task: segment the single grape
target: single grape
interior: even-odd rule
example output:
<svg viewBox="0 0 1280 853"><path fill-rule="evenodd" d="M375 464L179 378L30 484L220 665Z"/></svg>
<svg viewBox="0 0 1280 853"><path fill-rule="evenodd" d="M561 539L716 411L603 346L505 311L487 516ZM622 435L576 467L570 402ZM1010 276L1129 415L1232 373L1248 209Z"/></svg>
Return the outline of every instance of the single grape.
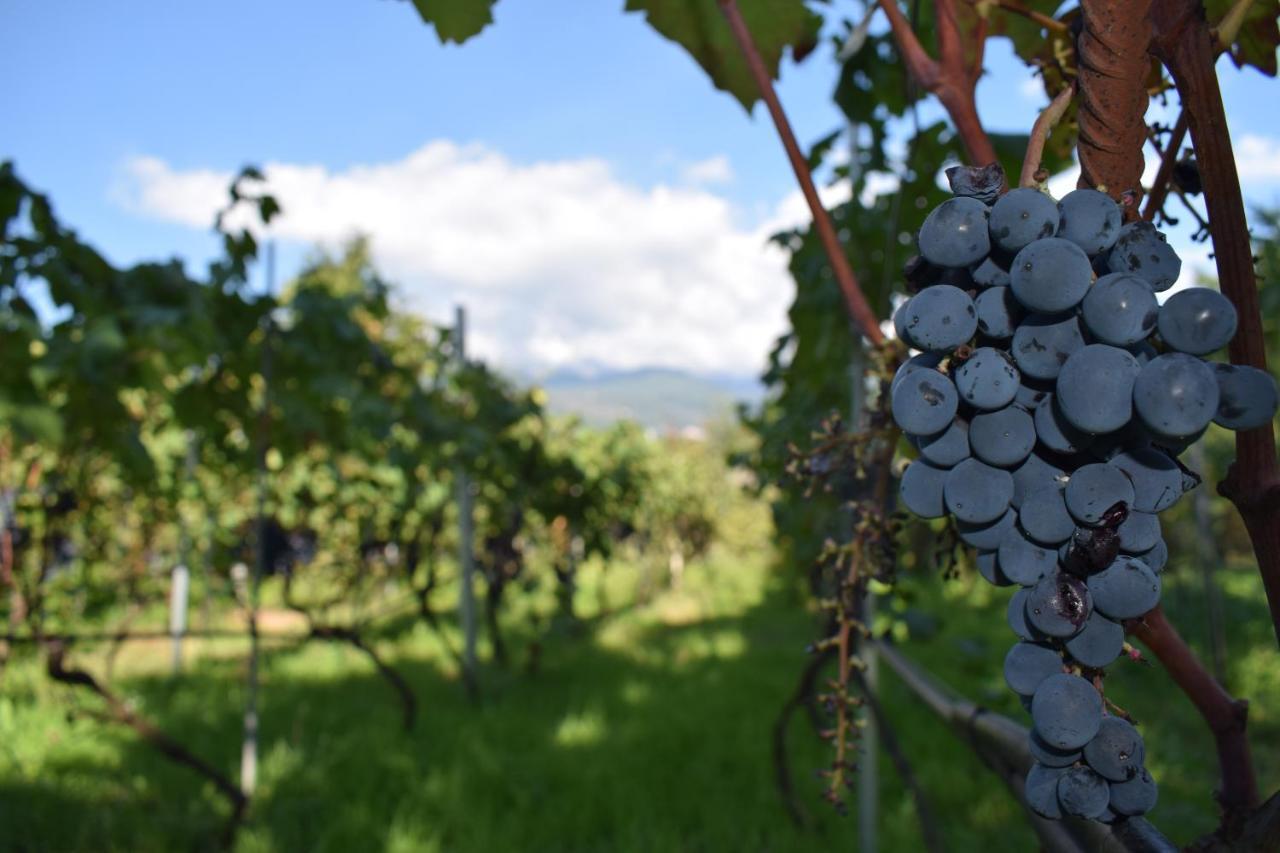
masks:
<svg viewBox="0 0 1280 853"><path fill-rule="evenodd" d="M1234 336L1237 326L1237 315L1234 305L1218 291L1203 287L1193 287L1174 293L1159 309L1158 329L1160 336L1169 348L1193 355L1206 355L1224 347Z"/></svg>
<svg viewBox="0 0 1280 853"><path fill-rule="evenodd" d="M1028 620L1026 606L1030 593L1029 589L1021 587L1014 592L1007 606L1007 621L1014 634L1023 640L1036 641L1045 639L1046 635L1034 627Z"/></svg>
<svg viewBox="0 0 1280 853"><path fill-rule="evenodd" d="M1051 197L1033 188L1018 188L1011 190L996 201L990 211L989 226L990 236L995 245L1006 252L1015 253L1037 239L1053 236L1057 230L1059 219L1058 207Z"/></svg>
<svg viewBox="0 0 1280 853"><path fill-rule="evenodd" d="M1007 287L1009 283L1009 276L1006 267L997 262L993 256L988 256L972 268L970 275L974 284L980 288L999 287Z"/></svg>
<svg viewBox="0 0 1280 853"><path fill-rule="evenodd" d="M906 432L917 435L932 435L942 431L952 422L958 408L959 398L955 386L950 378L935 370L915 370L903 378L892 394L892 411L895 422Z"/></svg>
<svg viewBox="0 0 1280 853"><path fill-rule="evenodd" d="M1205 429L1217 412L1219 403L1219 391L1214 372L1203 360L1191 355L1176 352L1160 355L1141 368L1134 384L1133 397L1134 407L1145 425L1158 434L1175 438L1190 437Z"/></svg>
<svg viewBox="0 0 1280 853"><path fill-rule="evenodd" d="M980 347L954 372L956 389L961 399L978 409L985 410L1000 409L1012 402L1019 388L1020 374L1006 352L990 347Z"/></svg>
<svg viewBox="0 0 1280 853"><path fill-rule="evenodd" d="M915 355L902 364L896 371L890 386L890 394L896 391L902 381L913 372L926 369L938 372L937 368L943 358L943 354L926 352Z"/></svg>
<svg viewBox="0 0 1280 853"><path fill-rule="evenodd" d="M1078 319L1074 315L1063 318L1043 315L1033 315L1026 318L1014 333L1011 352L1018 368L1023 374L1034 379L1056 380L1063 365L1070 355L1085 346Z"/></svg>
<svg viewBox="0 0 1280 853"><path fill-rule="evenodd" d="M970 456L969 437L970 429L968 423L958 417L945 429L936 435L920 437L917 445L922 458L939 467L951 468Z"/></svg>
<svg viewBox="0 0 1280 853"><path fill-rule="evenodd" d="M1076 428L1063 415L1054 395L1049 395L1048 399L1035 411L1034 426L1037 438L1044 447L1057 453L1070 454L1081 452L1089 446L1092 436Z"/></svg>
<svg viewBox="0 0 1280 853"><path fill-rule="evenodd" d="M1106 512L1120 502L1131 507L1135 494L1133 484L1123 470L1109 463L1093 463L1078 468L1071 476L1066 485L1065 498L1067 509L1080 523L1093 526L1101 523Z"/></svg>
<svg viewBox="0 0 1280 853"><path fill-rule="evenodd" d="M1015 466L1023 462L1031 452L1036 443L1036 431L1031 415L1018 407L1010 405L996 411L980 413L973 417L968 433L969 442L974 456L990 465L1007 468Z"/></svg>
<svg viewBox="0 0 1280 853"><path fill-rule="evenodd" d="M1056 400L1062 414L1070 424L1081 431L1092 435L1111 432L1122 428L1132 417L1133 386L1141 369L1132 355L1123 349L1103 344L1092 344L1084 347L1071 354L1062 367L1057 380Z"/></svg>
<svg viewBox="0 0 1280 853"><path fill-rule="evenodd" d="M1104 715L1098 733L1083 749L1085 760L1094 771L1111 782L1123 782L1134 777L1141 771L1145 755L1145 749L1143 739L1135 727L1127 721L1117 716Z"/></svg>
<svg viewBox="0 0 1280 853"><path fill-rule="evenodd" d="M901 305L894 312L892 317L895 333L898 339L902 341L910 347L915 348L919 347L911 338L907 324L908 313L907 308L909 304L909 300Z"/></svg>
<svg viewBox="0 0 1280 853"><path fill-rule="evenodd" d="M1040 684L1033 697L1031 714L1035 728L1043 741L1052 747L1061 750L1082 749L1097 733L1101 722L1102 702L1100 695L1090 682L1078 676L1063 673L1048 677Z"/></svg>
<svg viewBox="0 0 1280 853"><path fill-rule="evenodd" d="M1013 470L1014 491L1011 503L1015 508L1021 507L1026 497L1043 488L1064 486L1067 478L1065 471L1048 462L1038 452L1033 452L1023 463Z"/></svg>
<svg viewBox="0 0 1280 853"><path fill-rule="evenodd" d="M1161 590L1161 580L1140 558L1122 555L1103 571L1089 577L1087 585L1094 604L1098 611L1115 620L1131 619L1143 616L1158 604Z"/></svg>
<svg viewBox="0 0 1280 853"><path fill-rule="evenodd" d="M1121 234L1122 216L1118 205L1106 194L1094 189L1078 189L1066 194L1058 203L1060 218L1058 235L1074 243L1090 256L1097 255L1111 248Z"/></svg>
<svg viewBox="0 0 1280 853"><path fill-rule="evenodd" d="M1138 554L1154 548L1161 538L1161 528L1157 514L1133 510L1129 513L1127 518L1117 529L1120 550L1130 554Z"/></svg>
<svg viewBox="0 0 1280 853"><path fill-rule="evenodd" d="M1212 367L1220 391L1218 408L1213 420L1219 425L1232 430L1240 431L1258 428L1270 422L1275 415L1280 401L1280 390L1274 377L1253 367L1214 363Z"/></svg>
<svg viewBox="0 0 1280 853"><path fill-rule="evenodd" d="M1066 768L1083 759L1083 754L1081 750L1060 750L1048 745L1033 728L1029 736L1029 750L1036 761L1048 768Z"/></svg>
<svg viewBox="0 0 1280 853"><path fill-rule="evenodd" d="M1035 241L1018 252L1010 269L1011 287L1016 298L1030 311L1052 314L1067 311L1079 304L1087 292L1093 279L1092 268L1086 254L1075 244L1067 240L1052 237Z"/></svg>
<svg viewBox="0 0 1280 853"><path fill-rule="evenodd" d="M1097 668L1105 667L1119 657L1123 650L1125 632L1122 625L1104 616L1095 610L1086 622L1080 633L1065 642L1066 650L1074 660L1086 667Z"/></svg>
<svg viewBox="0 0 1280 853"><path fill-rule="evenodd" d="M1140 554L1134 555L1150 568L1154 573L1158 574L1164 570L1167 564L1169 555L1167 545L1163 539L1159 539L1153 548Z"/></svg>
<svg viewBox="0 0 1280 853"><path fill-rule="evenodd" d="M1134 498L1130 508L1141 512L1156 513L1166 510L1175 504L1184 492L1182 470L1167 454L1150 447L1140 447L1113 455L1108 462L1126 473L1134 487Z"/></svg>
<svg viewBox="0 0 1280 853"><path fill-rule="evenodd" d="M1050 546L1056 546L1069 540L1075 528L1075 522L1067 510L1063 488L1055 485L1040 489L1023 499L1019 514L1019 521L1023 529L1032 540Z"/></svg>
<svg viewBox="0 0 1280 853"><path fill-rule="evenodd" d="M1131 273L1145 279L1157 293L1166 290L1176 282L1181 272L1181 261L1174 250L1167 243L1163 234L1148 221L1138 221L1124 225L1114 246L1107 256L1106 269L1113 273Z"/></svg>
<svg viewBox="0 0 1280 853"><path fill-rule="evenodd" d="M1055 572L1042 578L1031 589L1026 602L1027 620L1036 630L1050 637L1064 638L1073 636L1083 628L1092 611L1090 592L1085 583L1077 578L1063 572Z"/></svg>
<svg viewBox="0 0 1280 853"><path fill-rule="evenodd" d="M1024 313L1023 309L1014 297L1010 288L1006 286L993 286L979 294L974 302L977 315L977 328L983 335L996 340L1006 340L1012 337Z"/></svg>
<svg viewBox="0 0 1280 853"><path fill-rule="evenodd" d="M1099 342L1116 346L1129 346L1141 343L1155 330L1160 310L1157 300L1149 284L1142 279L1130 274L1110 274L1099 277L1082 301L1082 318L1085 326Z"/></svg>
<svg viewBox="0 0 1280 853"><path fill-rule="evenodd" d="M997 549L999 545L1007 534L1016 525L1017 517L1016 511L1010 508L998 519L994 522L977 524L960 521L955 522L958 535L962 542L976 549L989 550Z"/></svg>
<svg viewBox="0 0 1280 853"><path fill-rule="evenodd" d="M1041 682L1049 676L1062 672L1063 662L1059 654L1048 646L1020 641L1009 650L1004 662L1004 676L1010 688L1016 693L1026 696L1032 696Z"/></svg>
<svg viewBox="0 0 1280 853"><path fill-rule="evenodd" d="M1088 819L1094 819L1102 815L1108 808L1110 793L1108 782L1101 776L1088 767L1074 767L1065 771L1059 780L1058 789L1059 802L1065 813Z"/></svg>
<svg viewBox="0 0 1280 853"><path fill-rule="evenodd" d="M1013 584L1000 570L998 564L998 552L994 550L980 550L975 557L975 565L979 573L986 581L994 586L1001 587L1009 586Z"/></svg>
<svg viewBox="0 0 1280 853"><path fill-rule="evenodd" d="M918 241L921 254L927 262L943 267L960 268L976 264L988 254L990 249L988 222L989 210L985 204L972 198L956 197L944 201L929 213L921 228Z"/></svg>
<svg viewBox="0 0 1280 853"><path fill-rule="evenodd" d="M1051 546L1044 546L1032 541L1020 530L1016 528L1009 531L1001 543L998 550L1000 567L1003 574L1012 581L1023 586L1033 586L1044 576L1054 573L1057 563L1057 551Z"/></svg>
<svg viewBox="0 0 1280 853"><path fill-rule="evenodd" d="M1043 817L1054 820L1061 819L1063 815L1058 798L1058 786L1060 778L1065 774L1067 768L1053 768L1037 763L1027 773L1024 786L1024 799L1031 810Z"/></svg>
<svg viewBox="0 0 1280 853"><path fill-rule="evenodd" d="M1110 784L1110 807L1119 814L1133 816L1145 814L1153 809L1158 799L1158 790L1156 784L1144 766L1133 778L1126 781Z"/></svg>
<svg viewBox="0 0 1280 853"><path fill-rule="evenodd" d="M949 351L971 339L977 328L977 317L973 302L965 291L951 285L939 284L925 289L912 297L904 307L906 314L903 323L907 336L916 347L930 352L942 352Z"/></svg>
<svg viewBox="0 0 1280 853"><path fill-rule="evenodd" d="M935 466L924 460L917 459L909 464L902 476L899 486L899 493L902 503L913 513L924 518L938 518L946 514L943 497L945 481L949 471Z"/></svg>
<svg viewBox="0 0 1280 853"><path fill-rule="evenodd" d="M973 524L982 524L996 521L1008 510L1013 490L1013 481L1009 472L993 467L972 458L960 463L948 473L944 487L944 500L947 508L958 520Z"/></svg>

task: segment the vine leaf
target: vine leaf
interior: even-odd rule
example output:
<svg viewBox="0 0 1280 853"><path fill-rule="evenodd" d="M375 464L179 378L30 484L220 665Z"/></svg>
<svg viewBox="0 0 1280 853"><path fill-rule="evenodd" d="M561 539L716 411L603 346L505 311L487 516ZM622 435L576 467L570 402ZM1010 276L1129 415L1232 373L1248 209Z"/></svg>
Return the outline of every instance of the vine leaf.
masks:
<svg viewBox="0 0 1280 853"><path fill-rule="evenodd" d="M460 44L478 34L493 21L492 7L498 0L411 0L414 6L424 23L434 28L441 43L453 42Z"/></svg>
<svg viewBox="0 0 1280 853"><path fill-rule="evenodd" d="M681 45L707 73L716 87L731 93L748 111L759 96L744 59L715 0L627 0L625 11L643 13L648 23L663 36ZM782 54L788 46L798 62L816 46L822 19L807 7L804 0L739 0L739 9L750 30L770 74L776 78Z"/></svg>
<svg viewBox="0 0 1280 853"><path fill-rule="evenodd" d="M1277 76L1277 47L1280 43L1280 27L1277 22L1280 15L1280 0L1262 0L1253 3L1246 13L1242 24L1233 44L1229 46L1229 54L1239 69L1249 64L1270 77ZM1234 5L1233 0L1205 0L1206 19L1215 27Z"/></svg>

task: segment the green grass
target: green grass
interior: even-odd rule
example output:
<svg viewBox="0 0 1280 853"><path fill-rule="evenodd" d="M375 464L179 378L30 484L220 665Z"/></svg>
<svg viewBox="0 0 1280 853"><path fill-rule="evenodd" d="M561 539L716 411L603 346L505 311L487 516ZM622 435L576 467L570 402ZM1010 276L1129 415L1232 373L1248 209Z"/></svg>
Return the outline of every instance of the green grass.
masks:
<svg viewBox="0 0 1280 853"><path fill-rule="evenodd" d="M486 667L481 704L468 703L435 636L419 626L378 641L378 648L407 675L419 697L418 726L403 732L393 694L364 658L345 647L320 644L271 651L264 661L262 777L252 816L238 838L238 851L679 851L853 849L857 826L823 806L813 774L827 756L802 713L793 721L790 740L796 784L816 825L805 832L791 826L775 792L770 757L770 726L803 665L813 618L768 567L768 552L744 547L689 566L684 589L587 625L580 634L535 634L525 598L510 614L511 671ZM207 784L156 755L125 729L100 724L78 712L94 706L81 692L49 684L30 659L11 663L0 694L0 850L212 850L228 810ZM1018 851L1035 849L1015 802L975 758L886 672L882 688L887 711L938 813L949 851ZM904 650L966 696L1022 720L1024 715L1001 681L1000 664L1010 639L1002 616L1007 593L966 578L906 577L901 588L920 618ZM221 642L203 647L186 676L168 678L164 645L125 648L114 684L138 709L235 777L243 696L243 645ZM1144 723L1151 766L1163 785L1155 822L1180 842L1212 828L1214 761L1209 733L1157 666L1119 663L1108 683L1110 693ZM1223 572L1232 651L1230 686L1255 702L1250 723L1259 777L1267 791L1280 784L1280 664L1255 574ZM888 763L882 761L881 850L921 850L915 811ZM1189 640L1203 635L1194 584L1169 574L1167 604ZM589 571L578 599L590 617L603 578L610 602L625 602L633 568ZM526 671L530 640L543 636L536 671ZM85 651L77 661L101 673L101 653Z"/></svg>

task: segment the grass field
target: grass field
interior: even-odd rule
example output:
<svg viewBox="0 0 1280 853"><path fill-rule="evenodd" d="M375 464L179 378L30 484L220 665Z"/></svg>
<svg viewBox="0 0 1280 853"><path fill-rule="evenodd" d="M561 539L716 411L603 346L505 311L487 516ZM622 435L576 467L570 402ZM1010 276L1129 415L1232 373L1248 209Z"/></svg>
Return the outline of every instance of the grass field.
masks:
<svg viewBox="0 0 1280 853"><path fill-rule="evenodd" d="M579 595L586 620L581 633L543 636L536 671L527 671L531 613L517 609L508 616L514 660L509 671L486 667L480 704L468 703L436 635L417 625L378 640L379 650L406 674L419 698L419 718L413 732L402 731L394 695L363 657L346 647L318 643L270 651L264 662L262 773L258 797L236 843L239 851L615 851L823 850L856 848L856 825L820 803L814 774L826 753L802 714L789 733L795 777L815 825L803 832L790 825L773 786L769 728L803 665L812 620L760 548L720 548L688 569L682 589L606 618L590 618L599 585L607 579L609 600L625 601L628 567L589 571ZM87 718L93 699L47 681L33 660L11 662L0 695L0 849L8 851L213 850L228 809L211 787L142 746L130 731ZM903 650L968 697L1022 720L1026 717L1001 680L1000 664L1010 639L1002 615L1007 594L966 576L904 578L902 590L909 607L896 615L914 630ZM243 693L243 643L218 640L199 647L185 676L170 678L165 643L124 647L113 683L139 710L236 778ZM948 850L988 852L1035 849L1015 802L978 761L886 672L883 677L884 703L937 812ZM1163 786L1154 822L1183 842L1214 827L1214 761L1209 733L1157 667L1121 662L1109 682L1109 694L1143 721L1150 766ZM1230 688L1254 701L1250 724L1260 780L1267 791L1280 785L1280 666L1255 574L1223 571L1231 643ZM880 831L885 852L922 849L914 809L887 762L883 762ZM1203 636L1195 578L1179 579L1176 569L1167 578L1166 606L1192 642ZM76 662L101 673L103 652L86 650Z"/></svg>

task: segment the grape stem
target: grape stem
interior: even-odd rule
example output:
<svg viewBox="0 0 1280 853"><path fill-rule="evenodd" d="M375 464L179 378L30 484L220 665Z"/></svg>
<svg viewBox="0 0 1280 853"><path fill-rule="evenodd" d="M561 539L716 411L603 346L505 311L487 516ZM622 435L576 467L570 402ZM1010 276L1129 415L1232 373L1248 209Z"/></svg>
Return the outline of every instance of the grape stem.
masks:
<svg viewBox="0 0 1280 853"><path fill-rule="evenodd" d="M1215 738L1223 783L1218 797L1225 811L1224 824L1231 824L1258 803L1258 791L1248 742L1245 735L1248 705L1246 701L1235 699L1211 676L1166 617L1161 607L1157 606L1144 617L1128 626L1130 632L1145 645L1161 663L1170 676L1192 702L1208 724Z"/></svg>
<svg viewBox="0 0 1280 853"><path fill-rule="evenodd" d="M1203 7L1195 0L1154 0L1152 20L1156 31L1151 48L1169 70L1179 92L1200 171L1220 287L1238 311L1239 327L1229 346L1230 362L1267 371L1265 344L1253 257L1237 169L1214 65L1219 43L1203 18ZM1260 428L1236 433L1236 460L1217 489L1237 506L1253 545L1278 641L1280 636L1280 465L1276 457L1274 430L1270 422Z"/></svg>
<svg viewBox="0 0 1280 853"><path fill-rule="evenodd" d="M982 20L970 39L962 38L954 0L937 0L935 7L939 60L933 59L924 48L895 0L877 0L888 18L893 36L909 73L919 86L938 98L955 125L971 165L984 166L999 161L993 146L978 116L975 97L976 84L981 72L986 36L986 20ZM965 62L965 40L972 41L973 58L971 62Z"/></svg>
<svg viewBox="0 0 1280 853"><path fill-rule="evenodd" d="M1163 150L1161 164L1155 177L1143 211L1142 218L1148 221L1154 221L1156 214L1162 211L1172 180L1173 169L1177 162L1178 154L1187 131L1187 115L1185 110L1181 110Z"/></svg>
<svg viewBox="0 0 1280 853"><path fill-rule="evenodd" d="M1062 90L1038 116L1029 135L1027 148L1023 162L1019 182L1019 187L1034 187L1037 183L1036 174L1040 169L1044 147L1050 134L1067 110L1074 95L1075 86L1073 82Z"/></svg>
<svg viewBox="0 0 1280 853"><path fill-rule="evenodd" d="M769 112L813 217L813 223L844 298L849 315L862 333L873 346L880 346L884 340L875 311L870 306L838 238L829 214L819 197L808 165L800 150L787 117L778 98L769 74L735 0L719 0L720 8L738 45Z"/></svg>

